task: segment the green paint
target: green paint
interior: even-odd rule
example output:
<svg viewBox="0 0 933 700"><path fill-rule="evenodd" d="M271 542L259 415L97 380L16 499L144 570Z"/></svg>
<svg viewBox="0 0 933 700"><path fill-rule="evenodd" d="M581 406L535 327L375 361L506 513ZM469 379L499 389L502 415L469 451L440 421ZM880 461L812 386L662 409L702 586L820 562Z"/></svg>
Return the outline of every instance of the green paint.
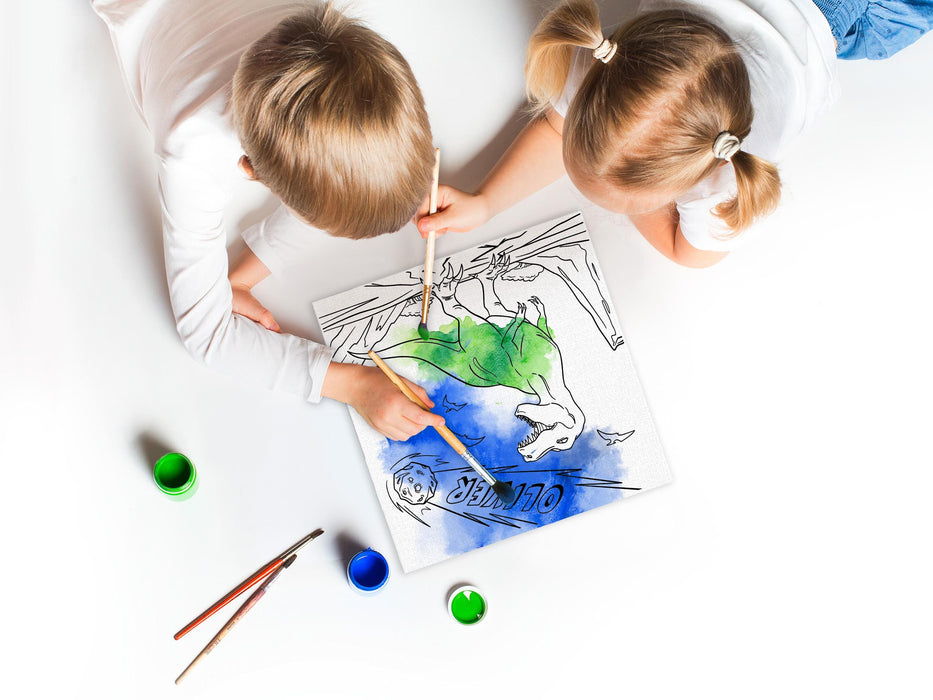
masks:
<svg viewBox="0 0 933 700"><path fill-rule="evenodd" d="M394 347L390 356L411 356L425 361L469 385L478 387L507 386L529 394L533 393L527 380L534 375L549 377L553 361L558 353L550 328L542 321L537 325L516 317L503 327L488 321L476 322L472 317L466 316L442 327L419 340L411 340Z"/></svg>
<svg viewBox="0 0 933 700"><path fill-rule="evenodd" d="M154 480L161 491L167 495L177 500L184 500L194 494L197 484L197 472L192 462L185 455L178 453L168 453L159 459L154 466L153 473Z"/></svg>
<svg viewBox="0 0 933 700"><path fill-rule="evenodd" d="M457 593L450 601L450 611L455 620L463 624L473 624L480 621L486 613L486 606L484 598L475 590L469 589Z"/></svg>
<svg viewBox="0 0 933 700"><path fill-rule="evenodd" d="M418 327L418 335L424 340L426 340L431 336L425 324L420 323Z"/></svg>

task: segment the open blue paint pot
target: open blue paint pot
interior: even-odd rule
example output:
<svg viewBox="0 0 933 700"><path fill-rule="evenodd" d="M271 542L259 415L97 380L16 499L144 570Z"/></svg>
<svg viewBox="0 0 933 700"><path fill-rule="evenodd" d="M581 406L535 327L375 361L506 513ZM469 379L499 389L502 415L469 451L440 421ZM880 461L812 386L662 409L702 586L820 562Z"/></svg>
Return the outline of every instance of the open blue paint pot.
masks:
<svg viewBox="0 0 933 700"><path fill-rule="evenodd" d="M347 576L351 586L364 593L373 593L382 588L388 580L389 572L388 564L384 556L371 548L367 548L354 556L347 565Z"/></svg>

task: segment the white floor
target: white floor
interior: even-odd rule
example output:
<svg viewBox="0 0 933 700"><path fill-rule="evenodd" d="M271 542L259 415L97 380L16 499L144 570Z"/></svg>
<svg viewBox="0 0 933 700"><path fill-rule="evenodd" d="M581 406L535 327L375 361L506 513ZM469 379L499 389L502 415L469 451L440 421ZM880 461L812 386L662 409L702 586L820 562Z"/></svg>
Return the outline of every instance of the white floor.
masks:
<svg viewBox="0 0 933 700"><path fill-rule="evenodd" d="M439 252L458 250L583 206L676 479L674 484L408 575L402 575L344 406L311 405L244 387L191 361L177 339L166 297L153 166L148 138L126 98L103 25L83 2L29 1L0 7L3 249L0 285L0 462L2 470L4 697L200 697L542 697L721 698L930 697L933 639L931 377L930 163L933 158L933 37L888 61L841 64L842 97L819 127L798 143L783 167L783 207L723 263L704 272L680 269L656 255L628 224L581 201L564 180L468 235L445 237ZM524 43L541 10L537 1L356 1L356 13L396 43L409 58L426 94L447 182L473 188L517 130ZM419 262L424 246L413 230L373 241L364 260L328 260L305 273L265 282L257 291L288 330L319 337L310 301ZM222 614L179 642L170 637L188 618L273 555L316 526L326 530L217 650L177 689L171 682L228 615ZM199 494L183 505L165 501L150 482L149 458L163 447L188 452L202 474ZM383 550L395 571L385 592L367 600L350 592L340 562L355 542ZM481 586L490 601L490 617L475 629L458 628L445 616L445 593L463 580ZM231 217L234 227L253 221L269 201L255 188Z"/></svg>

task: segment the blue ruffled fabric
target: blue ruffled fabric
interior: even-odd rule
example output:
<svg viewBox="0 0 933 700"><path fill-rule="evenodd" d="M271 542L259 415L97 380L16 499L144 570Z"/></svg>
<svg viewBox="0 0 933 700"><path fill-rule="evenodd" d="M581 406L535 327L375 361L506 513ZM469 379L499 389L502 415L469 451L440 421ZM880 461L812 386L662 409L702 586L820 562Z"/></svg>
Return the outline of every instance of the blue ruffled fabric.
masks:
<svg viewBox="0 0 933 700"><path fill-rule="evenodd" d="M859 59L864 58L875 60L888 58L914 42L933 27L933 0L813 0L827 19L837 43L837 57L844 59Z"/></svg>

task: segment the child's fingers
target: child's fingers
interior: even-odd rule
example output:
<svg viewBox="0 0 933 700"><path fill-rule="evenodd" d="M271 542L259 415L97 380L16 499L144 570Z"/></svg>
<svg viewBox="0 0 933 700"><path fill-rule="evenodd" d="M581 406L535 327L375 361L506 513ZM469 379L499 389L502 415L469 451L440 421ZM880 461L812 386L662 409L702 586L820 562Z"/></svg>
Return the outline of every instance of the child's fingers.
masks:
<svg viewBox="0 0 933 700"><path fill-rule="evenodd" d="M416 384L408 380L403 378L403 380L408 387L430 408L434 408L434 403L423 388Z"/></svg>
<svg viewBox="0 0 933 700"><path fill-rule="evenodd" d="M406 401L398 410L397 414L401 420L401 425L404 426L406 421L416 425L419 431L423 428L429 426L434 426L439 427L445 423L442 417L429 411L424 410L412 401Z"/></svg>
<svg viewBox="0 0 933 700"><path fill-rule="evenodd" d="M271 312L263 308L259 318L259 323L268 329L275 332L279 332L280 328L273 316Z"/></svg>
<svg viewBox="0 0 933 700"><path fill-rule="evenodd" d="M430 208L429 203L429 199L430 198L426 197L419 206L413 218L412 217L412 222L417 225L419 220L423 217L428 214Z"/></svg>
<svg viewBox="0 0 933 700"><path fill-rule="evenodd" d="M449 186L443 185L438 186L437 209L441 210L447 207L452 201L455 190ZM429 214L430 208L430 196L426 196L420 205L412 221L417 225L420 219Z"/></svg>
<svg viewBox="0 0 933 700"><path fill-rule="evenodd" d="M418 231L423 239L427 239L432 229L430 227L424 232ZM448 232L447 228L438 230L434 229L436 236L444 235Z"/></svg>
<svg viewBox="0 0 933 700"><path fill-rule="evenodd" d="M388 438L395 441L405 441L411 436L413 426L412 422L403 416L400 411L388 407L381 415L373 416L370 423L374 428Z"/></svg>
<svg viewBox="0 0 933 700"><path fill-rule="evenodd" d="M427 427L422 421L422 415L433 415L414 406L411 406L398 416L400 422L396 427L405 434L405 440L419 433Z"/></svg>
<svg viewBox="0 0 933 700"><path fill-rule="evenodd" d="M420 219L417 223L417 227L422 238L426 238L433 229L436 235L443 235L448 232L448 228L438 225L440 214L434 214L436 215L426 216Z"/></svg>
<svg viewBox="0 0 933 700"><path fill-rule="evenodd" d="M269 330L276 332L280 330L278 325L274 318L273 314L267 309L257 302L249 306L242 314L247 316Z"/></svg>
<svg viewBox="0 0 933 700"><path fill-rule="evenodd" d="M457 200L461 193L450 186L442 185L438 188L437 213L429 215L429 207L427 203L422 204L414 221L423 238L427 236L433 229L437 235L442 235L448 232L448 227L444 222L449 218L443 216L444 212L450 208Z"/></svg>
<svg viewBox="0 0 933 700"><path fill-rule="evenodd" d="M418 220L417 225L419 232L423 238L427 237L431 230L434 230L437 235L442 235L448 232L448 221L454 218L453 214L449 213L445 210L430 216L425 216Z"/></svg>
<svg viewBox="0 0 933 700"><path fill-rule="evenodd" d="M420 422L420 418L419 413L424 414L433 415L414 407L412 413L407 413L410 409L404 409L405 413L397 413L390 416L386 416L385 423L380 423L377 430L390 439L396 441L405 441L425 429L426 425Z"/></svg>
<svg viewBox="0 0 933 700"><path fill-rule="evenodd" d="M440 416L431 412L421 409L416 406L412 405L412 407L404 411L401 416L417 427L417 431L429 426L440 427L444 425L444 419Z"/></svg>
<svg viewBox="0 0 933 700"><path fill-rule="evenodd" d="M439 236L444 235L448 232L447 228L439 230L435 230L435 234ZM426 232L420 233L422 239L427 239L430 233L430 229Z"/></svg>
<svg viewBox="0 0 933 700"><path fill-rule="evenodd" d="M233 311L238 314L254 321L271 331L279 332L280 328L272 313L258 302L248 291L238 290L234 290Z"/></svg>

